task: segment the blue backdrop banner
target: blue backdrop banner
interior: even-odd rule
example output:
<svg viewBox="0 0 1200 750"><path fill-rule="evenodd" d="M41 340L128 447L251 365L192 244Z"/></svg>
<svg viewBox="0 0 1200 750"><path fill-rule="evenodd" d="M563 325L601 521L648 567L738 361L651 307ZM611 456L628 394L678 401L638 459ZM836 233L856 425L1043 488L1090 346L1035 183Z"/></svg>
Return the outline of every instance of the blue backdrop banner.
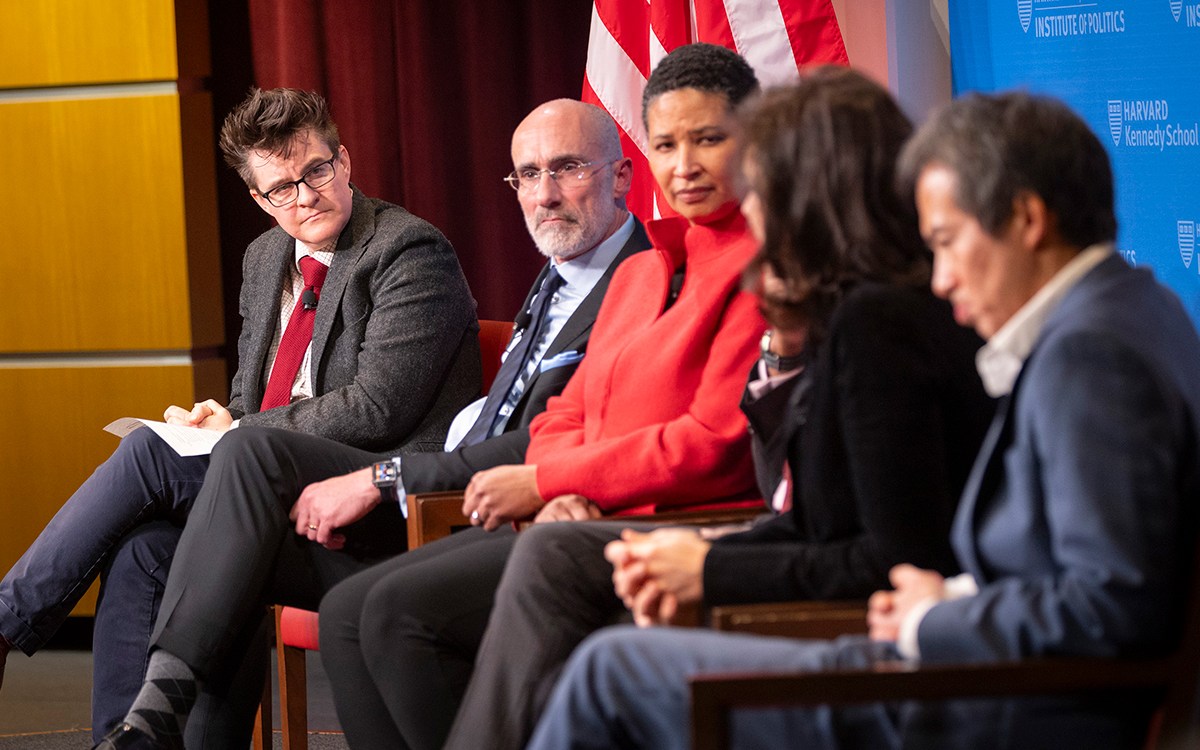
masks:
<svg viewBox="0 0 1200 750"><path fill-rule="evenodd" d="M1177 291L1195 321L1200 325L1200 261L1196 246L1200 215L1200 2L1177 0L950 0L951 59L955 93L1023 88L1061 98L1088 122L1110 152L1116 177L1119 247L1131 264L1151 266L1157 277Z"/></svg>

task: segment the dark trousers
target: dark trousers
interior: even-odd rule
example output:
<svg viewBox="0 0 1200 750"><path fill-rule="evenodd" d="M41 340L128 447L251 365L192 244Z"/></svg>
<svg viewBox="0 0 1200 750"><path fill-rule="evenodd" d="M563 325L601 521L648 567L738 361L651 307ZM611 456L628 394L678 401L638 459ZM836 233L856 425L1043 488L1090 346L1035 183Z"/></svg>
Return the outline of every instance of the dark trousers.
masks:
<svg viewBox="0 0 1200 750"><path fill-rule="evenodd" d="M33 654L57 630L96 577L104 571L104 582L97 612L94 645L97 673L93 691L93 727L100 737L103 725L122 719L142 682L150 630L156 609L154 576L162 573L162 562L169 561L175 541L201 486L209 463L208 457L181 457L148 429L139 429L124 438L110 457L70 497L0 584L0 632L26 654ZM127 541L149 526L155 527L154 551L126 549ZM129 586L113 585L113 577L122 577L137 569L151 572L137 574Z"/></svg>
<svg viewBox="0 0 1200 750"><path fill-rule="evenodd" d="M623 528L647 528L651 526L617 522L541 523L520 534L496 593L490 624L475 659L474 673L445 748L523 748L530 738L565 662L577 645L593 631L628 617L612 586L612 566L602 557L605 544L618 538Z"/></svg>
<svg viewBox="0 0 1200 750"><path fill-rule="evenodd" d="M447 735L470 674L475 652L483 636L501 572L518 535L506 527L493 533L471 528L405 554L352 577L332 589L321 604L320 653L329 674L338 714L350 746L358 748L439 748Z"/></svg>
<svg viewBox="0 0 1200 750"><path fill-rule="evenodd" d="M364 518L342 530L347 540L343 550L329 550L295 533L288 512L305 485L356 470L371 462L373 454L294 432L265 428L240 428L223 438L212 454L211 466L175 553L153 637L153 645L179 657L207 681L221 683L238 667L261 621L264 604L277 603L315 609L326 590L353 573L406 549L405 525L396 503L380 504Z"/></svg>
<svg viewBox="0 0 1200 750"><path fill-rule="evenodd" d="M149 644L173 557L182 530L165 520L141 524L120 541L101 573L101 588L96 612L93 639L92 733L96 742L123 720L142 685L149 656ZM239 668L220 682L210 681L204 685L186 729L185 745L189 750L218 749L244 744L252 729L269 663L268 626L264 618Z"/></svg>

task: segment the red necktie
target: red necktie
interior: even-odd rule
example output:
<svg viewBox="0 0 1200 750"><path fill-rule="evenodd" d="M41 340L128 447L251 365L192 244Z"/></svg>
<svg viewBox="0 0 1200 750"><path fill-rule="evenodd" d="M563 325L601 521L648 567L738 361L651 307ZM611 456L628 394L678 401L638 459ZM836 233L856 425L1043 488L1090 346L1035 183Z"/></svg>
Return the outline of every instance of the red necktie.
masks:
<svg viewBox="0 0 1200 750"><path fill-rule="evenodd" d="M290 403L292 387L306 352L311 342L316 309L315 304L308 310L304 304L303 291L295 306L282 336L260 408L264 410ZM298 261L304 281L304 292L311 290L317 300L320 295L320 290L329 268L311 256L305 256Z"/></svg>

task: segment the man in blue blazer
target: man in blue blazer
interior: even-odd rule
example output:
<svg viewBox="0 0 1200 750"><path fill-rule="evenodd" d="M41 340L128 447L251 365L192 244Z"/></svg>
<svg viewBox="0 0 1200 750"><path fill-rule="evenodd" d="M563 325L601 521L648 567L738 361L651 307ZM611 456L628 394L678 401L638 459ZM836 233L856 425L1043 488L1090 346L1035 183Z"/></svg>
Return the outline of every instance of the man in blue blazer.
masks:
<svg viewBox="0 0 1200 750"><path fill-rule="evenodd" d="M662 630L610 629L579 648L565 672L530 747L687 747L687 677L700 672L813 670L903 658L933 662L992 662L1053 655L1109 657L1166 653L1178 640L1189 591L1200 484L1200 339L1177 298L1143 269L1131 269L1112 247L1116 232L1111 171L1104 149L1084 123L1060 103L1023 94L965 97L938 113L906 146L900 170L915 193L922 233L935 255L933 291L952 302L957 320L989 340L977 359L981 377L1001 404L968 482L951 537L964 574L951 578L903 564L890 573L895 590L875 593L869 607L870 637L826 643ZM893 707L757 711L732 723L735 747L1138 747L1144 738L1151 707L1141 701L1080 698L987 700Z"/></svg>

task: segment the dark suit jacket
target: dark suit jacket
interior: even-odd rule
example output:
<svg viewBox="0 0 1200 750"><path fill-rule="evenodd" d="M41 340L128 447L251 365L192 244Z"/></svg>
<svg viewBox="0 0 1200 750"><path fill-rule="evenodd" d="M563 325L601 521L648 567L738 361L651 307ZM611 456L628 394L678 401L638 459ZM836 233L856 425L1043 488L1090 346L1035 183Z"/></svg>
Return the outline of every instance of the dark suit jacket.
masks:
<svg viewBox="0 0 1200 750"><path fill-rule="evenodd" d="M294 257L294 239L277 227L257 238L245 251L240 309L244 321L238 344L238 368L233 378L229 410L244 424L295 429L368 450L440 450L451 419L479 393L480 368L475 305L452 247L436 228L399 207L366 196L354 189L352 216L339 238L333 261L323 286L314 324L312 386L314 397L271 410L259 411L269 368L267 354L278 323L281 291Z"/></svg>
<svg viewBox="0 0 1200 750"><path fill-rule="evenodd" d="M793 474L793 509L748 531L718 539L707 556L704 568L705 599L711 604L806 599L863 598L888 585L887 573L894 564L908 562L950 573L958 570L947 540L954 509L993 409L973 365L979 339L953 322L949 307L926 290L865 282L848 291L807 364L811 387L806 410L794 382L746 408L760 459L780 462L785 454ZM760 477L779 470L760 470Z"/></svg>
<svg viewBox="0 0 1200 750"><path fill-rule="evenodd" d="M1051 313L1010 394L1001 404L967 486L953 532L954 551L981 588L977 595L938 604L921 620L917 640L923 662L1003 661L1046 655L1149 655L1165 653L1177 642L1188 597L1200 490L1200 341L1182 305L1145 270L1133 270L1115 254L1085 275ZM946 706L908 706L905 724L906 747L1125 748L1142 746L1151 707L1140 695L954 702Z"/></svg>
<svg viewBox="0 0 1200 750"><path fill-rule="evenodd" d="M979 595L938 605L922 621L918 637L924 661L1003 660L1048 654L1113 655L1166 651L1177 637L1187 590L1200 490L1200 343L1177 297L1156 283L1149 271L1132 269L1115 254L1084 276L1051 315L991 429L956 519L953 542L964 569L973 574L980 587Z"/></svg>
<svg viewBox="0 0 1200 750"><path fill-rule="evenodd" d="M502 434L477 444L442 453L407 457L402 463L402 478L407 492L423 492L463 489L475 472L501 465L522 463L529 440L529 425L533 418L543 411L549 398L560 394L579 365L577 363L534 373ZM604 274L573 314L543 355L543 362L563 352L574 351L585 354L596 316L616 267L628 257L649 247L649 242L642 224L635 219L634 231ZM537 278L521 308L522 314L517 317L517 323L528 322L527 311L549 268L548 263Z"/></svg>

